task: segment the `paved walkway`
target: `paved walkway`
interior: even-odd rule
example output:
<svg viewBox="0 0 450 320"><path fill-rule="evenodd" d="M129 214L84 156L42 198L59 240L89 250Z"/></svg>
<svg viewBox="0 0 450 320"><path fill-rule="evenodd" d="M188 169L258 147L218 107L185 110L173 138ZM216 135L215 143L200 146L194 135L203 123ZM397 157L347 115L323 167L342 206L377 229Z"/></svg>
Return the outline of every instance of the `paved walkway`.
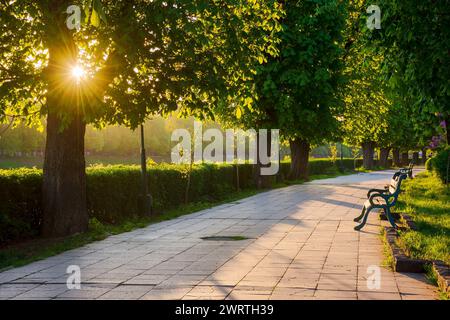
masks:
<svg viewBox="0 0 450 320"><path fill-rule="evenodd" d="M375 282L367 281L383 260L383 247L379 235L380 223L374 213L362 232L353 231L355 223L351 220L358 214L368 188L385 185L393 174L389 171L347 176L308 183L262 193L249 198L116 236L19 268L0 273L0 299L435 299L434 287L426 283L423 275L394 273L386 268L380 268L380 289L370 289ZM66 285L68 265L78 265L81 271L81 290L69 290ZM251 239L239 241L207 241L200 237L215 236L244 236Z"/></svg>

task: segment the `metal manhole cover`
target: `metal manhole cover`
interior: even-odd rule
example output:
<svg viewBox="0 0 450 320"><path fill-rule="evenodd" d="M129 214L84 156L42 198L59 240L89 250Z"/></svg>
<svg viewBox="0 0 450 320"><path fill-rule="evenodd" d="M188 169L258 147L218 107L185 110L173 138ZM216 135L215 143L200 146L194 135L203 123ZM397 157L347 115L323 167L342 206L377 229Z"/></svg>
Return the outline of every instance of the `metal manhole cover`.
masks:
<svg viewBox="0 0 450 320"><path fill-rule="evenodd" d="M208 237L204 237L200 238L203 240L212 241L240 241L244 240L251 239L243 236L206 236Z"/></svg>

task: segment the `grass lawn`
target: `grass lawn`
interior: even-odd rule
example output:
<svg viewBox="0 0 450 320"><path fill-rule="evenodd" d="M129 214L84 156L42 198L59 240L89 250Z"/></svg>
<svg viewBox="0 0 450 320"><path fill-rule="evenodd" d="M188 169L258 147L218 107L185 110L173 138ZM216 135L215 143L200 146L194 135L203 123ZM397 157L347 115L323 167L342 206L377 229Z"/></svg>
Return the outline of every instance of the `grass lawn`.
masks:
<svg viewBox="0 0 450 320"><path fill-rule="evenodd" d="M417 258L442 260L449 264L450 262L450 186L445 186L432 174L426 172L420 174L412 180L405 180L403 187L404 191L399 198L400 202L396 209L400 212L404 212L410 215L416 224L418 230L414 231L401 232L399 244L410 256Z"/></svg>

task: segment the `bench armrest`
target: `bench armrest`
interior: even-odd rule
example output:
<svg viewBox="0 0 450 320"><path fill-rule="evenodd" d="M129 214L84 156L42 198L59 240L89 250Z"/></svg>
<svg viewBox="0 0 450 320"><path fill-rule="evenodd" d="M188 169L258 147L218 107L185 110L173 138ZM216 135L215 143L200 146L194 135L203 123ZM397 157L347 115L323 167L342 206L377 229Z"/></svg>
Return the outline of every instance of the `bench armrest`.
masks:
<svg viewBox="0 0 450 320"><path fill-rule="evenodd" d="M387 189L370 189L367 194L367 198L370 198L372 193L383 193L387 192Z"/></svg>

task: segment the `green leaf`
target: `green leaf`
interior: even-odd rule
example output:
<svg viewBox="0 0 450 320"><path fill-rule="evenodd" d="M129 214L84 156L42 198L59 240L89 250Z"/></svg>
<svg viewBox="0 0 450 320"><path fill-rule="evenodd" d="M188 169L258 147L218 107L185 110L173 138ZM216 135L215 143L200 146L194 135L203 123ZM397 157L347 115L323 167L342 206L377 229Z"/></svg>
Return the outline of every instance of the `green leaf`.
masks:
<svg viewBox="0 0 450 320"><path fill-rule="evenodd" d="M96 10L94 9L93 8L90 20L91 24L95 27L99 27L100 25L100 19L98 14Z"/></svg>
<svg viewBox="0 0 450 320"><path fill-rule="evenodd" d="M242 111L240 107L239 106L236 110L235 114L237 119L240 119L242 116Z"/></svg>
<svg viewBox="0 0 450 320"><path fill-rule="evenodd" d="M93 7L94 9L97 13L100 19L105 23L107 23L107 19L105 14L103 6L100 0L94 0L93 3Z"/></svg>
<svg viewBox="0 0 450 320"><path fill-rule="evenodd" d="M87 4L84 8L83 16L84 20L84 24L89 24L90 20L90 15L91 9L90 11L91 5L92 4Z"/></svg>

